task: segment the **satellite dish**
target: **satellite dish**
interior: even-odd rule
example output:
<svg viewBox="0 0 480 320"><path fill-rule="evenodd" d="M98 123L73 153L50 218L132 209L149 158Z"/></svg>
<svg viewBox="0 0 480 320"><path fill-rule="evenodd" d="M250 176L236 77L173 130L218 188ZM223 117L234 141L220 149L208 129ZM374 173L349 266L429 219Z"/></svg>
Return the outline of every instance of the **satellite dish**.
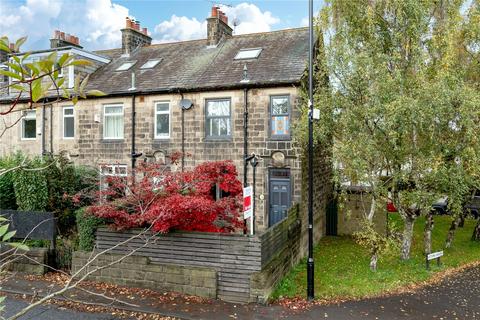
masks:
<svg viewBox="0 0 480 320"><path fill-rule="evenodd" d="M192 106L193 108L193 102L191 100L187 99L183 99L181 100L180 101L180 107L185 110L187 110L191 108Z"/></svg>

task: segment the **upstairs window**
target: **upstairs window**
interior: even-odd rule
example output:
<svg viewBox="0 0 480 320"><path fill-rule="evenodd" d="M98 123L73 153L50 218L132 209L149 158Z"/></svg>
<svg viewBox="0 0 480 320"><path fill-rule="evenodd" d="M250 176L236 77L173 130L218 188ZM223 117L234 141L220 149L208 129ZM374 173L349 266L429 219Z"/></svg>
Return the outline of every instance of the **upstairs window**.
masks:
<svg viewBox="0 0 480 320"><path fill-rule="evenodd" d="M136 62L137 61L127 61L129 62L125 62L119 66L116 70L117 71L125 71L131 68Z"/></svg>
<svg viewBox="0 0 480 320"><path fill-rule="evenodd" d="M104 139L124 139L124 114L123 105L104 105L104 133L103 135Z"/></svg>
<svg viewBox="0 0 480 320"><path fill-rule="evenodd" d="M22 139L27 140L34 140L36 137L36 110L30 110L26 111L22 119Z"/></svg>
<svg viewBox="0 0 480 320"><path fill-rule="evenodd" d="M276 139L290 139L290 97L287 95L283 95L281 96L271 96L270 101L271 125L271 138Z"/></svg>
<svg viewBox="0 0 480 320"><path fill-rule="evenodd" d="M170 107L169 102L156 102L155 105L155 138L160 139L165 139L170 137Z"/></svg>
<svg viewBox="0 0 480 320"><path fill-rule="evenodd" d="M155 67L161 60L162 59L153 59L149 60L140 67L142 69L150 69Z"/></svg>
<svg viewBox="0 0 480 320"><path fill-rule="evenodd" d="M214 99L206 101L206 137L214 139L217 138L229 138L231 135L231 114L230 99Z"/></svg>
<svg viewBox="0 0 480 320"><path fill-rule="evenodd" d="M62 67L57 63L55 63L52 69L53 72L57 71L58 73L58 77L62 77L64 76L63 67Z"/></svg>
<svg viewBox="0 0 480 320"><path fill-rule="evenodd" d="M262 48L256 48L252 49L241 49L236 55L234 59L237 60L250 59L254 59L258 58L262 50Z"/></svg>
<svg viewBox="0 0 480 320"><path fill-rule="evenodd" d="M74 114L74 108L73 106L63 107L63 138L66 139L73 139L74 137L75 130L74 125L75 127Z"/></svg>

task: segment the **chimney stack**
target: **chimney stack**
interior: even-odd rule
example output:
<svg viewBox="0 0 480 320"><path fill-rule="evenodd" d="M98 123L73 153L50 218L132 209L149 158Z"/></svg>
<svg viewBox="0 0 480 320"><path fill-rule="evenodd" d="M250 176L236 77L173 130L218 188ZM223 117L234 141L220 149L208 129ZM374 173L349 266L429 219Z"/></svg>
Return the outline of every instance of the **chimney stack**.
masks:
<svg viewBox="0 0 480 320"><path fill-rule="evenodd" d="M73 46L81 49L84 48L80 45L79 40L79 38L73 35L67 34L59 30L55 30L53 34L53 36L50 40L50 48L57 48L69 46Z"/></svg>
<svg viewBox="0 0 480 320"><path fill-rule="evenodd" d="M147 46L151 44L152 38L148 34L148 28L141 28L140 21L136 21L126 16L126 21L125 28L121 29L122 35L122 49L124 54L129 54L137 48L141 46Z"/></svg>
<svg viewBox="0 0 480 320"><path fill-rule="evenodd" d="M232 28L228 24L228 18L225 14L218 6L214 5L211 11L211 17L207 18L207 38L208 46L215 46L225 37L231 37L233 32Z"/></svg>

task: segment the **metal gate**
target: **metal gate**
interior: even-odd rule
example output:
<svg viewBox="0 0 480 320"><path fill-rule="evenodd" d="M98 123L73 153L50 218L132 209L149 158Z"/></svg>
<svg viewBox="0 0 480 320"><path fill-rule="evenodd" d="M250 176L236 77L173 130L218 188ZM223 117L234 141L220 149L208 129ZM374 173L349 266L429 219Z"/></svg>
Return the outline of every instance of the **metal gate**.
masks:
<svg viewBox="0 0 480 320"><path fill-rule="evenodd" d="M338 215L338 201L336 197L333 197L328 203L326 213L326 235L336 236L337 235Z"/></svg>

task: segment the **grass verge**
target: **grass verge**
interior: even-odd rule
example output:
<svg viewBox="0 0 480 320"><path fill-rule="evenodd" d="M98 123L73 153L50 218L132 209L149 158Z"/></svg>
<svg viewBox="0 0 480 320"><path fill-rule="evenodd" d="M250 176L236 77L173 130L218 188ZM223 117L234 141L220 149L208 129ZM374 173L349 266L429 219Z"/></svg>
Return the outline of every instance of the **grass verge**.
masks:
<svg viewBox="0 0 480 320"><path fill-rule="evenodd" d="M390 291L394 291L405 286L412 286L433 278L437 274L442 271L475 261L480 260L480 243L470 240L475 224L475 220L466 220L464 227L457 230L452 248L444 250L445 255L442 259L442 266L438 267L433 263L430 271L426 271L423 250L423 231L425 219L420 217L415 223L414 236L410 260L405 262L399 259L399 255L382 257L379 262L377 273L369 270L369 256L367 250L357 245L351 237L324 237L314 249L315 269L315 298L329 300L359 298L380 295ZM304 258L279 284L272 295L272 299L300 297L306 297L306 262ZM435 216L435 224L432 241L433 252L442 250L451 221L450 216ZM400 223L398 216L392 218Z"/></svg>

